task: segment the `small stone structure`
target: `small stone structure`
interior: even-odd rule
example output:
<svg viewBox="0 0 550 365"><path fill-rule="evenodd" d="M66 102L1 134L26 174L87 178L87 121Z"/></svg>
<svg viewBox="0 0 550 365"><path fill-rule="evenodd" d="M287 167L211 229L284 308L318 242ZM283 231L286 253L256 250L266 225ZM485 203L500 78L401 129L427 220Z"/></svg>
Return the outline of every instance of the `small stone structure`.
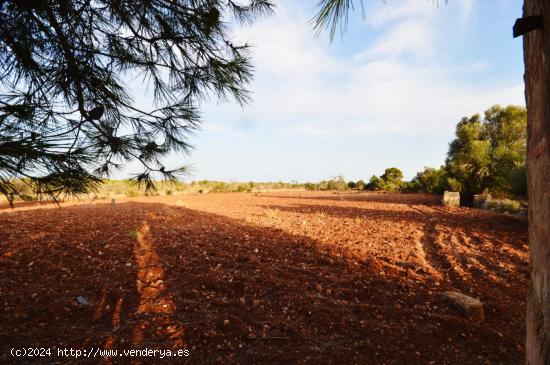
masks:
<svg viewBox="0 0 550 365"><path fill-rule="evenodd" d="M476 208L483 209L487 209L489 202L490 204L491 199L491 195L489 194L475 194L473 200L473 207Z"/></svg>
<svg viewBox="0 0 550 365"><path fill-rule="evenodd" d="M442 203L447 206L460 206L460 193L458 192L445 191L443 196Z"/></svg>
<svg viewBox="0 0 550 365"><path fill-rule="evenodd" d="M483 305L481 301L458 292L447 291L440 294L440 298L450 304L452 308L456 310L460 314L473 322L480 323L485 321Z"/></svg>

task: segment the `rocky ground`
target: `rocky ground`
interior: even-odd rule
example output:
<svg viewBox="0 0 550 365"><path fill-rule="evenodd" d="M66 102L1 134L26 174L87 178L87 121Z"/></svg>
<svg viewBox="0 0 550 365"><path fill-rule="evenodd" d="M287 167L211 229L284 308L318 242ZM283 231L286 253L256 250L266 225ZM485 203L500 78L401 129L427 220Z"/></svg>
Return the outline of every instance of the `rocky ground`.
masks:
<svg viewBox="0 0 550 365"><path fill-rule="evenodd" d="M525 301L528 275L526 224L493 212L440 206L437 197L427 195L367 193L349 194L292 192L286 193L184 195L121 200L113 207L110 201L61 206L23 206L14 210L3 207L0 217L0 363L73 363L314 364L520 364L523 358ZM12 347L103 349L190 349L189 358L85 358L52 357L14 358L9 354ZM465 319L438 296L449 289L482 300L486 319L481 323Z"/></svg>

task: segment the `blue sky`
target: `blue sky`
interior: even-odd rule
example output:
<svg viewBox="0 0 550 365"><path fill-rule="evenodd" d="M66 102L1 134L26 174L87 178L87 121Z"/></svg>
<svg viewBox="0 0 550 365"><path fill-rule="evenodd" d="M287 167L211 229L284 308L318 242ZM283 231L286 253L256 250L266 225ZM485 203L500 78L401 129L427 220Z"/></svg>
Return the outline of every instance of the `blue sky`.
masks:
<svg viewBox="0 0 550 365"><path fill-rule="evenodd" d="M494 103L524 105L522 45L521 39L512 39L512 24L521 14L522 0L454 0L434 2L427 0L367 0L364 20L358 12L352 14L347 33L330 43L326 32L316 38L309 22L315 11L316 1L279 0L275 15L243 28L234 28L235 39L253 43L252 61L256 68L255 81L250 85L253 101L243 108L234 103L219 103L215 100L202 103L203 127L191 140L195 148L191 156L170 156L167 165L192 164L194 173L187 180L206 179L232 181L317 181L342 174L349 180L368 179L372 174L381 175L386 167L399 167L408 179L425 166L437 166L442 164L456 124L461 117L485 110Z"/></svg>

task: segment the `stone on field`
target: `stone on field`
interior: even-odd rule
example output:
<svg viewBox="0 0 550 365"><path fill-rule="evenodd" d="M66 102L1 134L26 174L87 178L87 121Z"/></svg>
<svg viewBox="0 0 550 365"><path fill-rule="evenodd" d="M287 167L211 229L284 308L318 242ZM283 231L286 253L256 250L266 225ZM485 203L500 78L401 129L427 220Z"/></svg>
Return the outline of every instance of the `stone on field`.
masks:
<svg viewBox="0 0 550 365"><path fill-rule="evenodd" d="M85 297L81 296L77 296L76 298L76 302L81 305L85 305L87 306L92 305L92 303L88 301Z"/></svg>
<svg viewBox="0 0 550 365"><path fill-rule="evenodd" d="M476 299L460 293L456 292L447 291L440 294L440 297L447 302L459 313L470 320L479 323L484 321L484 311L482 302Z"/></svg>
<svg viewBox="0 0 550 365"><path fill-rule="evenodd" d="M449 206L460 206L460 193L458 192L445 191L443 197L442 201L444 205Z"/></svg>

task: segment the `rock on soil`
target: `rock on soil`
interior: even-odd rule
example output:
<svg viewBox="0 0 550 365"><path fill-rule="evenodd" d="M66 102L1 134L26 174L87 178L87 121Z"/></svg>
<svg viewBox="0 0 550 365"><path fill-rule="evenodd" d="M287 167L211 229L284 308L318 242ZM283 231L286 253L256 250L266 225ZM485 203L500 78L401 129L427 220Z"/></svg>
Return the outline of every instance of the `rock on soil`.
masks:
<svg viewBox="0 0 550 365"><path fill-rule="evenodd" d="M448 302L455 310L465 317L474 322L478 322L479 323L484 322L485 319L483 306L482 302L476 299L460 293L448 291L440 294L441 298Z"/></svg>

